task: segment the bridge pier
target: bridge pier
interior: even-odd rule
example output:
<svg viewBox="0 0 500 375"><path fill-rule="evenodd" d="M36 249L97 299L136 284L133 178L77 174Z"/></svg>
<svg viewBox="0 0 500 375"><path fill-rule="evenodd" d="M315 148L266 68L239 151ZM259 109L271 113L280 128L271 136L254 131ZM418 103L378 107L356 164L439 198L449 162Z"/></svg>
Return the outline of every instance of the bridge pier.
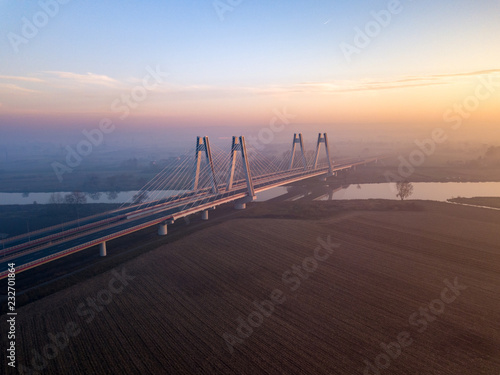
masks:
<svg viewBox="0 0 500 375"><path fill-rule="evenodd" d="M168 230L167 225L166 223L160 223L158 229L158 235L163 236L167 235L168 234Z"/></svg>
<svg viewBox="0 0 500 375"><path fill-rule="evenodd" d="M236 201L235 202L234 208L237 210L242 210L246 209L246 204L254 201L258 198L254 195L249 195Z"/></svg>
<svg viewBox="0 0 500 375"><path fill-rule="evenodd" d="M207 221L209 219L208 210L206 210L202 212L202 219L203 221Z"/></svg>
<svg viewBox="0 0 500 375"><path fill-rule="evenodd" d="M106 242L102 242L101 244L100 242L100 256L103 257L107 256L107 253Z"/></svg>

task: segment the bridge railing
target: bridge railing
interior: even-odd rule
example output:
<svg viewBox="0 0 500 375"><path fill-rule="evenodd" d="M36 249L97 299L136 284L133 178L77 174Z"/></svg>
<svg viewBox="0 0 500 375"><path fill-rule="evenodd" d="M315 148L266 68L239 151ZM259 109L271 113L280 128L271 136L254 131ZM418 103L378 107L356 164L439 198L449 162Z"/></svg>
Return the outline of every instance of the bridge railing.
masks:
<svg viewBox="0 0 500 375"><path fill-rule="evenodd" d="M234 182L234 188L226 191L215 188L194 189L180 194L146 203L141 203L112 211L87 217L86 220L129 210L129 211L146 220L142 223L109 235L103 236L65 250L48 255L20 266L19 270L25 270L41 264L93 246L98 244L156 224L175 217L182 217L208 208L244 197L249 194L253 196L253 189L251 185L255 183L256 191L261 191L290 182L296 181L334 171L351 168L356 165L365 164L378 158L367 159L357 162L333 165L327 151L328 166L318 165L319 146L321 140L328 148L326 133L322 139L320 134L318 140L318 145L314 165L308 165L305 155L300 134L300 143L304 160L304 166L266 173L250 178L251 175L247 169L247 181L243 179ZM84 225L90 230L86 232L87 236L100 230L90 231L91 228L106 222L108 219ZM41 233L61 227L63 224L45 228L32 233ZM159 218L161 212L173 209L175 210L180 207L179 211L170 211L175 213ZM81 232L83 228L73 228L66 233ZM156 207L160 212L151 212ZM5 273L0 273L0 278L5 277ZM146 217L147 213L152 214L151 218ZM244 142L244 137L240 137L240 142ZM55 238L61 236L54 233ZM141 210L146 215L141 216ZM50 235L45 241L50 240ZM14 236L9 241L15 240ZM138 209L130 211L134 207ZM294 135L294 146L296 137ZM73 224L79 221L72 221ZM248 189L244 186L248 185Z"/></svg>
<svg viewBox="0 0 500 375"><path fill-rule="evenodd" d="M101 243L145 228L154 225L163 221L165 221L165 217L161 219L158 219L153 222L144 223L109 235L105 236L99 238L73 247L53 254L51 254L33 261L17 266L16 269L17 272L21 272L34 267L35 266L44 263L50 259L54 260L63 257L72 253L77 252L96 245ZM0 279L5 278L8 273L7 271L2 271L4 272L0 272Z"/></svg>

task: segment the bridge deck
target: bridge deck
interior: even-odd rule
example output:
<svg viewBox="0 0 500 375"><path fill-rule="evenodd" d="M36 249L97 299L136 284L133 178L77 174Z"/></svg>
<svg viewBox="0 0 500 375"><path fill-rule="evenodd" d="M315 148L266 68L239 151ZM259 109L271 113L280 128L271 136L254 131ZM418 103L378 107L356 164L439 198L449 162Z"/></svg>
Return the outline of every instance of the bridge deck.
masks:
<svg viewBox="0 0 500 375"><path fill-rule="evenodd" d="M215 207L222 204L243 199L248 196L247 184L245 180L235 181L232 189L227 190L225 185L218 186L219 193L214 193L208 188L195 192L186 192L173 197L157 201L146 208L142 205L135 205L82 219L77 222L68 223L64 232L58 226L38 231L29 237L34 240L27 242L21 237L16 238L10 242L11 246L4 250L0 269L7 270L7 264L12 262L16 264L17 273L102 243L169 220L174 221L186 216ZM257 193L294 182L329 173L329 166L324 166L316 169L306 169L300 168L267 174L253 178L254 191ZM334 165L332 169L333 172L351 169L357 165L367 164L378 159L372 158L354 162ZM0 279L6 277L7 272L0 272Z"/></svg>

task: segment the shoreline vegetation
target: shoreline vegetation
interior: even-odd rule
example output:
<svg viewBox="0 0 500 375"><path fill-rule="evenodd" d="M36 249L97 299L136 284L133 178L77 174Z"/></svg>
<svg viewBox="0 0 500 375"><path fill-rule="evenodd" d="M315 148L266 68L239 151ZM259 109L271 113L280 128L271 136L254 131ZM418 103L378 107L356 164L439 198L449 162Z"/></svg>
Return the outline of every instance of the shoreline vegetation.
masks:
<svg viewBox="0 0 500 375"><path fill-rule="evenodd" d="M485 207L498 208L500 209L500 197L473 197L469 198L457 197L458 198L454 198L448 199L449 202L477 206Z"/></svg>

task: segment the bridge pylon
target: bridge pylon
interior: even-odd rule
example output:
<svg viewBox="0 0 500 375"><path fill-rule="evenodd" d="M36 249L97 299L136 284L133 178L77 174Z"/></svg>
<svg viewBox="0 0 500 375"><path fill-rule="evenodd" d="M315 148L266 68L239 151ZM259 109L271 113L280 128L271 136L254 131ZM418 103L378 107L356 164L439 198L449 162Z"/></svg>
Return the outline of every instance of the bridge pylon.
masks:
<svg viewBox="0 0 500 375"><path fill-rule="evenodd" d="M313 169L316 169L318 164L319 159L319 155L322 142L325 146L325 149L327 158L329 165L329 169L328 176L332 176L333 174L333 164L330 156L328 140L327 133L319 133L318 136L316 151L313 167Z"/></svg>
<svg viewBox="0 0 500 375"><path fill-rule="evenodd" d="M302 133L295 133L293 139L291 157L289 167L290 171L293 167L294 161L295 156L296 144L299 144L300 146L301 151L304 170L307 170L307 163L303 141Z"/></svg>
<svg viewBox="0 0 500 375"><path fill-rule="evenodd" d="M215 172L209 140L208 136L202 137L198 136L197 139L195 155L195 163L193 185L193 191L197 190L199 185L200 171L202 153L206 154L205 155L206 161L210 168L210 178L212 186L212 193L218 193L218 189L215 176Z"/></svg>
<svg viewBox="0 0 500 375"><path fill-rule="evenodd" d="M248 155L244 136L237 137L233 135L232 141L229 172L228 175L227 190L232 189L234 182L234 177L236 161L236 154L238 151L241 152L242 162L246 180L247 184L248 193L250 197L254 197L255 193L248 159Z"/></svg>

